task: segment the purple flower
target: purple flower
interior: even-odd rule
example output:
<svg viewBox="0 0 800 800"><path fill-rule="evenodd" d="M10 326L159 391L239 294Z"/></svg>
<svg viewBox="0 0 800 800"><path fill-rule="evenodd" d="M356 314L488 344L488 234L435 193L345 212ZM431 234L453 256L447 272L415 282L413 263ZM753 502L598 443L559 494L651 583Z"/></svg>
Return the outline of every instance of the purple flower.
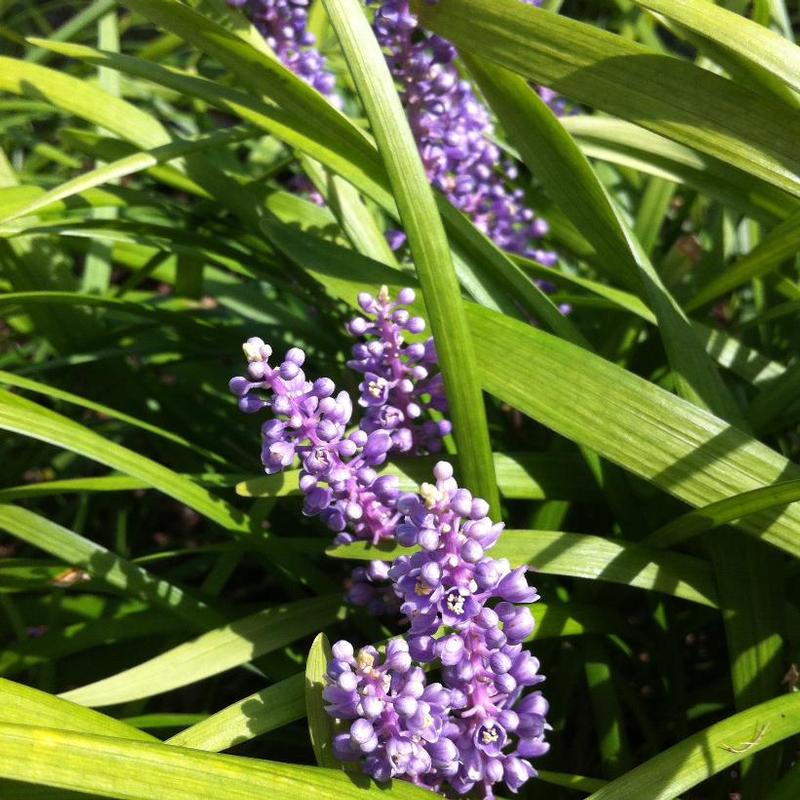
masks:
<svg viewBox="0 0 800 800"><path fill-rule="evenodd" d="M490 717L486 719L476 728L474 736L474 743L476 748L489 757L495 758L501 755L508 738L506 731L498 721Z"/></svg>
<svg viewBox="0 0 800 800"><path fill-rule="evenodd" d="M388 477L379 478L373 468L382 464L392 446L391 434L381 429L346 432L354 410L347 392L336 393L334 383L325 377L312 382L306 379L303 369L305 354L299 348L291 348L279 365L270 364L272 349L259 338L250 338L243 347L248 363L248 377L234 377L230 383L231 390L239 399L239 408L248 413L269 408L275 416L262 425L262 462L267 473L272 474L289 468L297 457L302 467L299 486L305 495L304 512L309 515L319 515L331 529L342 534L343 539L364 538L374 542L391 535L399 517L393 506L397 496L396 478ZM343 533L348 526L353 533Z"/></svg>
<svg viewBox="0 0 800 800"><path fill-rule="evenodd" d="M229 385L243 411L251 413L268 408L273 416L262 425L262 463L270 474L299 461L305 514L318 515L337 534L336 543L390 538L420 549L389 564L377 560L354 571L347 591L350 599L376 613L400 609L409 627L406 639L388 642L383 663L374 647L362 648L357 655L346 641L334 645L324 696L329 714L350 724L334 739L334 751L342 760L360 760L364 770L378 781L399 777L431 789L466 794L474 789L485 799L493 798L493 787L503 781L515 793L535 772L529 760L547 752L547 703L539 692L524 693L542 681L538 660L521 646L535 626L528 604L538 600L537 591L528 585L525 566L512 569L507 559L493 559L489 553L504 529L489 518L488 504L457 484L450 464L441 461L433 468L435 483L423 483L417 493L400 494L397 479L375 472L392 452L434 451L449 426L431 428L422 415L446 410L440 376L431 373L436 363L433 341L406 343L405 334L421 334L425 324L403 308L414 301L413 291L404 289L393 304L383 288L376 298L363 292L358 301L365 315L350 322L350 331L364 340L354 347L352 365L363 375L360 404L365 410L358 428L347 432L354 410L350 397L326 377L309 382L304 374L305 352L291 347L280 363L271 364L272 348L256 337L243 345L249 374L233 378ZM425 684L424 664L441 669L442 683Z"/></svg>

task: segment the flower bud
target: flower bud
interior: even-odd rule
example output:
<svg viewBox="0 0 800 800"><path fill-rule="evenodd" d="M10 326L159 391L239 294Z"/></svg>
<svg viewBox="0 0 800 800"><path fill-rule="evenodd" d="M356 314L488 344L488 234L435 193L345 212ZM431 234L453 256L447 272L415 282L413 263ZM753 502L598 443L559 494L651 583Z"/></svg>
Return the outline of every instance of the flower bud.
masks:
<svg viewBox="0 0 800 800"><path fill-rule="evenodd" d="M527 607L518 608L514 616L504 621L504 626L503 631L508 639L511 643L521 642L532 633L534 626L534 620L528 608Z"/></svg>
<svg viewBox="0 0 800 800"><path fill-rule="evenodd" d="M372 724L368 721L364 719L357 719L352 724L350 728L350 736L353 741L360 745L361 745L370 740L375 734Z"/></svg>
<svg viewBox="0 0 800 800"><path fill-rule="evenodd" d="M502 599L515 603L530 603L534 602L538 599L538 595L534 589L528 585L525 575L528 567L522 566L506 574L500 581L496 588L496 592Z"/></svg>
<svg viewBox="0 0 800 800"><path fill-rule="evenodd" d="M510 790L516 792L531 777L536 773L528 762L512 756L505 759L504 766L504 779Z"/></svg>
<svg viewBox="0 0 800 800"><path fill-rule="evenodd" d="M361 707L364 715L368 720L376 719L382 714L385 707L384 701L374 695L367 695L362 698L361 703Z"/></svg>
<svg viewBox="0 0 800 800"><path fill-rule="evenodd" d="M334 658L338 660L348 661L353 658L354 653L354 649L351 643L345 640L339 640L333 644L331 651Z"/></svg>
<svg viewBox="0 0 800 800"><path fill-rule="evenodd" d="M442 664L446 666L452 666L458 663L461 658L464 651L464 643L461 637L456 634L445 637L438 642L437 651Z"/></svg>
<svg viewBox="0 0 800 800"><path fill-rule="evenodd" d="M417 712L418 702L414 697L407 695L403 695L396 698L394 702L394 708L398 715L405 718L413 716Z"/></svg>

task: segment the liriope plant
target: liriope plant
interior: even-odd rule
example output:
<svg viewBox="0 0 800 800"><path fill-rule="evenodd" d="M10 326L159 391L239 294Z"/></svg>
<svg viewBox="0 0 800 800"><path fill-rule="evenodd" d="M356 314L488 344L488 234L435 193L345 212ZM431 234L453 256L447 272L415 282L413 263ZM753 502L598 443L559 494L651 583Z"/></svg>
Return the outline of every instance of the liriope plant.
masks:
<svg viewBox="0 0 800 800"><path fill-rule="evenodd" d="M313 0L143 0L23 3L0 5L0 427L4 432L0 496L0 797L154 798L331 796L617 798L785 800L800 792L797 588L800 521L797 214L800 63L792 4L654 0L597 4L511 0ZM248 373L230 382L243 340Z"/></svg>

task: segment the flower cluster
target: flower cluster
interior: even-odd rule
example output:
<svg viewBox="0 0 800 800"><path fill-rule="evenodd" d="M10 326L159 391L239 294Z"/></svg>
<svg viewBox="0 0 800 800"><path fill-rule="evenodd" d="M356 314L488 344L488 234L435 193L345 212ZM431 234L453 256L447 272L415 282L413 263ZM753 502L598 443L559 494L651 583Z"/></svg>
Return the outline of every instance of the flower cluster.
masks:
<svg viewBox="0 0 800 800"><path fill-rule="evenodd" d="M425 409L445 410L441 377L435 371L436 358L431 339L423 344L406 344L403 331L421 333L425 322L402 307L415 301L413 289L403 289L395 303L384 286L376 299L365 293L358 300L370 319L359 317L349 323L350 331L367 339L354 347L352 363L364 374L360 401L368 410L359 428L347 433L354 407L347 391L337 391L329 377L308 382L302 368L306 356L300 348L291 348L278 365L271 365L272 348L258 338L251 338L242 346L248 362L248 375L233 378L229 384L245 414L269 408L274 416L262 425L262 462L268 475L287 469L298 457L301 465L300 487L305 496L304 513L319 516L337 534L338 544L364 538L374 543L392 536L399 517L395 507L398 494L396 477L377 475L375 468L383 464L391 450L403 453L440 450L441 436L449 432L449 422L423 419Z"/></svg>
<svg viewBox="0 0 800 800"><path fill-rule="evenodd" d="M271 347L258 338L250 338L243 347L248 363L248 377L234 377L230 383L230 390L240 398L238 407L247 414L269 407L274 416L262 425L262 462L267 473L273 474L289 467L298 456L301 464L300 488L305 495L304 512L309 515L319 515L332 530L341 533L340 542L352 541L353 536L343 533L349 524L356 538L368 539L373 542L392 535L398 518L393 509L397 498L397 480L391 476L378 477L375 468L383 463L393 443L388 431L376 430L370 433L357 429L348 434L347 429L353 409L349 394L341 390L337 395L332 379L321 378L313 382L307 380L302 368L306 355L298 348L290 348L280 365L270 366ZM266 398L259 396L259 390L268 393Z"/></svg>
<svg viewBox="0 0 800 800"><path fill-rule="evenodd" d="M399 543L421 548L415 555L399 557L388 572L408 620L407 651L413 664L441 664L443 688L450 693L449 711L435 740L436 752L453 752L459 755L439 766L431 762L422 779L404 763L394 763L388 777L405 777L437 789L446 784L462 795L478 787L483 798L493 798L493 786L502 781L515 793L535 772L529 760L548 752L545 739L547 703L539 691L523 695L524 689L540 684L539 661L521 646L535 626L527 605L539 599L534 589L528 586L524 568L511 569L507 561L486 556L503 529L487 517L488 505L457 485L449 464L439 461L434 470L436 484L422 484L419 494L403 495L397 503L404 517L396 532ZM332 702L328 711L337 718L352 720L350 740L341 742L337 751L351 758L368 753L357 736L366 736L371 748L386 753L396 746L396 727L376 720L365 705L349 707L344 714L340 705ZM392 686L396 677L391 666L385 667L380 679ZM334 662L329 678L333 684L339 666ZM353 652L347 643L338 643L341 652ZM374 775L368 755L363 768ZM409 668L404 660L401 675Z"/></svg>
<svg viewBox="0 0 800 800"><path fill-rule="evenodd" d="M352 645L345 641L337 642L332 649L333 657L327 671L327 685L323 693L329 712L339 719L351 721L348 732L336 735L333 742L334 754L342 761L353 761L363 757L365 772L378 780L385 781L400 774L421 783L435 770L445 769L458 758L454 743L443 734L453 704L463 706L467 700L458 692L451 692L437 683L427 685L425 674L419 666L413 666L406 641L399 639L388 642L383 664L375 647L364 647L355 654Z"/></svg>
<svg viewBox="0 0 800 800"><path fill-rule="evenodd" d="M444 39L421 30L407 0L380 0L375 13L373 26L377 37L384 49L389 67L400 88L401 97L430 182L447 197L450 202L470 217L475 225L502 249L528 257L548 265L555 264L556 255L535 245L548 231L547 223L525 205L523 190L509 186L517 176L516 166L502 158L501 150L491 141L493 129L489 113L476 97L469 82L460 78L455 62L458 52Z"/></svg>
<svg viewBox="0 0 800 800"><path fill-rule="evenodd" d="M229 5L245 10L250 18L283 64L293 72L324 95L332 96L335 84L334 76L326 70L326 60L315 48L315 36L307 30L309 0L227 0Z"/></svg>
<svg viewBox="0 0 800 800"><path fill-rule="evenodd" d="M385 50L391 70L400 87L403 102L430 182L502 249L553 266L557 255L536 245L548 233L548 224L526 206L523 189L511 187L518 174L514 162L503 157L499 148L492 141L493 127L488 111L476 97L469 82L460 78L455 62L458 54L449 41L421 30L407 0L365 0L379 4L374 17L374 31ZM325 58L314 48L315 38L308 30L308 0L227 0L230 5L245 10L283 64L339 106L341 100L333 94L335 79L325 68ZM539 93L557 114L563 112L563 100L546 88ZM296 190L309 193L312 201L322 204L322 199L305 178L295 177ZM387 237L393 249L400 249L406 238L401 231L388 231ZM537 6L541 0L521 0Z"/></svg>

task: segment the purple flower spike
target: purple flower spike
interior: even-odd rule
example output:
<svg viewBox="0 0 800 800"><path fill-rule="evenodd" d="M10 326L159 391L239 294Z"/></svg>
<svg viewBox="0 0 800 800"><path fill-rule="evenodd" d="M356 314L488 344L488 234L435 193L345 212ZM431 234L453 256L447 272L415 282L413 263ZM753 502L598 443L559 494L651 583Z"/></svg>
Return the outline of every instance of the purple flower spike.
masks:
<svg viewBox="0 0 800 800"><path fill-rule="evenodd" d="M360 428L347 432L353 412L352 400L329 379L306 380L304 351L292 347L280 362L271 363L272 349L260 339L253 337L242 346L248 363L247 375L231 379L230 388L244 412L269 408L273 416L262 425L262 460L267 473L279 472L299 460L305 514L318 515L337 534L336 543L391 538L418 550L389 564L377 560L354 570L347 597L375 614L399 609L408 624L407 638L388 643L383 664L375 648L362 648L357 655L347 642L336 642L324 692L328 713L349 725L334 738L333 750L341 760L360 761L365 772L380 781L398 777L439 792L470 793L489 800L499 782L515 793L535 772L529 760L547 753L547 703L539 692L524 693L542 682L538 660L522 647L535 625L528 605L539 599L536 590L527 584L526 567L512 568L507 559L493 559L489 553L504 528L489 518L489 504L458 485L451 464L440 462L433 468L434 483L423 483L417 493L400 494L397 478L375 472L391 452L434 450L433 420L416 421L423 412L445 410L439 375L430 376L436 356L432 341L405 343L404 333L419 333L425 325L406 310L415 298L411 289L402 290L393 304L383 288L376 297L363 293L358 299L365 316L356 318L349 327L365 340L354 347L355 362L363 376L361 406L366 409ZM392 427L379 414L398 406L407 417ZM440 668L443 682L426 685L424 664ZM445 423L438 423L439 438L449 430ZM410 447L400 446L398 435L410 439Z"/></svg>
<svg viewBox="0 0 800 800"><path fill-rule="evenodd" d="M280 364L270 365L271 349L261 339L251 338L243 347L248 363L248 372L252 380L239 376L230 382L231 391L239 397L240 408L247 413L270 407L274 417L262 425L262 462L267 473L272 474L289 468L298 457L301 464L300 488L305 494L304 512L309 515L319 515L331 529L339 533L343 542L363 537L374 542L392 535L400 516L393 508L397 494L396 479L389 477L378 478L373 468L383 463L392 445L391 434L383 430L346 432L354 410L347 392L336 393L333 382L326 378L308 382L302 368L306 355L298 348L291 348ZM348 525L353 533L343 533Z"/></svg>
<svg viewBox="0 0 800 800"><path fill-rule="evenodd" d="M536 591L527 585L525 566L512 570L507 560L486 555L503 529L488 518L488 505L457 485L451 465L440 461L434 468L435 483L422 483L419 493L402 495L396 505L403 518L398 526L404 544L421 544L419 552L397 558L387 571L409 625L407 652L410 661L440 666L450 705L434 747L426 751L430 761L422 773L406 769L406 776L420 784L441 791L448 787L461 795L476 790L480 798L494 798L494 785L503 782L514 793L535 773L529 760L547 752L547 703L539 692L523 695L526 688L538 685L544 678L539 674L539 661L520 644L533 631L533 618L527 605L539 599ZM399 699L394 707L402 719L418 719L416 700ZM375 777L395 775L384 767L376 770L370 754L363 759L364 769ZM380 577L386 575L386 565L374 568ZM443 758L455 749L457 760Z"/></svg>
<svg viewBox="0 0 800 800"><path fill-rule="evenodd" d="M349 393L336 391L334 381L325 377L310 382L303 371L306 355L300 348L291 348L279 364L271 364L272 348L256 336L242 346L248 362L248 376L233 377L229 385L243 412L254 413L269 407L274 417L262 425L262 462L267 473L274 474L290 467L298 458L301 466L300 487L305 496L304 514L320 517L337 535L336 542L341 545L360 538L376 544L382 539L394 537L402 515L397 511L398 481L394 476L378 476L375 470L394 452L413 454L438 451L450 427L448 421L429 419L429 413L446 411L442 379L437 371L433 341L407 343L404 335L424 329L424 320L410 315L406 307L415 300L413 289L403 289L392 303L384 286L376 297L362 292L358 301L368 318L357 318L349 326L366 340L354 346L351 365L363 374L360 403L366 408L358 430L346 433L354 411ZM398 606L387 584L374 575L368 578L354 574L349 593L354 602L368 605L376 613Z"/></svg>
<svg viewBox="0 0 800 800"><path fill-rule="evenodd" d="M516 166L503 158L501 151L492 141L493 129L489 112L476 97L469 82L462 79L455 64L457 52L449 42L420 28L407 0L379 0L373 25L377 37L384 49L387 62L400 90L402 101L430 182L502 249L553 265L556 255L543 250L535 244L547 233L547 225L526 206L523 191L509 185L517 176ZM557 95L547 90L541 95L556 113L564 107ZM393 234L389 242L399 246L400 240ZM522 0L538 6L538 0Z"/></svg>

